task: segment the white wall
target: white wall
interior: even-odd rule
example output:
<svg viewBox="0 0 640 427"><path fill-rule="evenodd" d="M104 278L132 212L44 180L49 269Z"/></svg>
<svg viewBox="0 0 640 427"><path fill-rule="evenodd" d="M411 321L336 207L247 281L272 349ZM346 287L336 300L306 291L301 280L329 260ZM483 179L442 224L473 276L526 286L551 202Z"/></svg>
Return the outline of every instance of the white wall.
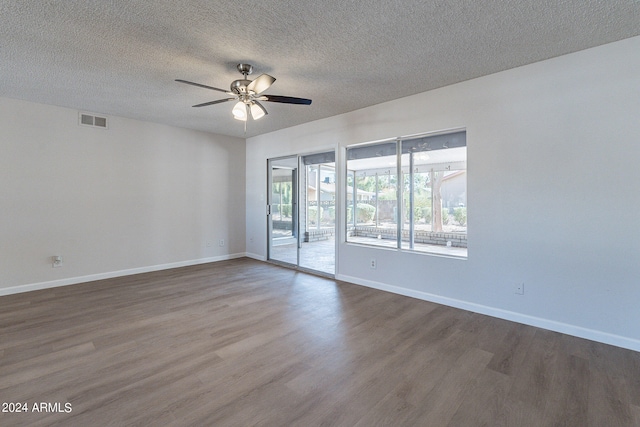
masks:
<svg viewBox="0 0 640 427"><path fill-rule="evenodd" d="M634 38L495 74L342 115L252 138L247 141L247 252L258 259L266 257L265 183L267 158L326 149L385 138L466 126L468 147L468 261L339 243L337 278L410 295L634 349L640 350L640 257L638 166L640 155L640 37ZM514 284L525 282L525 295L514 295ZM377 270L368 269L369 258L377 257Z"/></svg>
<svg viewBox="0 0 640 427"><path fill-rule="evenodd" d="M0 99L0 294L77 282L92 279L240 256L245 253L245 140L110 116L107 130L78 126L78 111L4 98ZM52 255L62 255L64 262L62 268L51 268ZM219 239L224 239L225 245L219 246Z"/></svg>

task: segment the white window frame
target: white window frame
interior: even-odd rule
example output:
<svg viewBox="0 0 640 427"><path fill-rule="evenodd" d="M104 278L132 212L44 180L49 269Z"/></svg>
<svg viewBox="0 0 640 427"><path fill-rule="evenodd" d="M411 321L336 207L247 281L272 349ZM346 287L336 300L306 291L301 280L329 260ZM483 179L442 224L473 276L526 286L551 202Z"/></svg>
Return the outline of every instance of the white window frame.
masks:
<svg viewBox="0 0 640 427"><path fill-rule="evenodd" d="M463 231L448 231L428 232L427 240L430 244L416 246L414 239L416 235L414 216L414 199L416 192L414 188L414 173L433 171L456 170L465 170L464 195L464 208L466 213L467 166L466 161L467 133L465 127L443 131L419 134L372 142L348 146L346 148L344 164L345 176L345 202L343 212L345 216L345 243L377 247L430 255L437 255L464 259L468 258L466 222ZM378 231L378 204L379 200L378 177L380 172L388 172L396 176L395 246L389 246L389 238L383 243L377 243L371 238L371 242L350 240L350 231L357 231L357 176L376 176L375 204L376 232ZM464 147L464 158L430 165L414 164L413 150L420 153L440 152L444 149ZM388 165L367 169L349 170L349 161L374 159L374 155L389 158L392 151L391 144L395 144L395 165ZM405 180L408 173L409 187L408 191L410 207L408 209L409 227L408 234L404 226L405 206L404 200ZM348 221L348 209L353 205L352 221ZM353 177L353 190L349 191L349 176ZM408 162L403 163L403 155L408 155ZM412 146L408 149L403 147L403 143ZM460 155L463 150L458 150L456 154ZM390 228L380 228L380 230L390 230ZM403 240L403 232L408 235ZM383 240L381 235L377 235L379 240ZM350 193L353 200L348 201ZM433 215L430 223L433 224ZM352 153L355 158L350 158Z"/></svg>

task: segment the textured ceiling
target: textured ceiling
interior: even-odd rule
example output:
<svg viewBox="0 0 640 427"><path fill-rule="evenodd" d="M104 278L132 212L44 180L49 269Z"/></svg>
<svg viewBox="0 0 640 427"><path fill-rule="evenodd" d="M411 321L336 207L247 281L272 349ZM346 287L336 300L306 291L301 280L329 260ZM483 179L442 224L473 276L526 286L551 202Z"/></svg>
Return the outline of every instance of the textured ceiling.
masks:
<svg viewBox="0 0 640 427"><path fill-rule="evenodd" d="M226 97L222 93L173 82L176 77L226 89L231 82L241 76L234 67L239 61L254 64L254 77L265 72L278 79L266 93L313 99L311 106L264 103L270 114L261 120L248 123L247 137L334 115L640 34L640 2L636 0L396 0L324 2L315 0L269 0L240 2L225 0L40 0L0 0L0 96L68 107L84 111L126 117L235 136L244 137L243 123L231 118L232 103L192 109L191 105Z"/></svg>

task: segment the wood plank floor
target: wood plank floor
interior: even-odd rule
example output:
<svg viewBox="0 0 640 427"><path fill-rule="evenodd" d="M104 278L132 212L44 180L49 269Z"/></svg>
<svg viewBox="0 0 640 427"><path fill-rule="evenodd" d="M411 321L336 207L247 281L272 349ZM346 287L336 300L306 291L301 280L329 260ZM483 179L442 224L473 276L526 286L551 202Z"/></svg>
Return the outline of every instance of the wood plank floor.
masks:
<svg viewBox="0 0 640 427"><path fill-rule="evenodd" d="M326 279L247 259L235 260L0 297L0 402L27 403L29 413L0 413L1 426L413 426L640 426L640 353L371 289ZM43 403L59 404L62 412L33 412L33 405ZM64 412L67 402L72 411Z"/></svg>

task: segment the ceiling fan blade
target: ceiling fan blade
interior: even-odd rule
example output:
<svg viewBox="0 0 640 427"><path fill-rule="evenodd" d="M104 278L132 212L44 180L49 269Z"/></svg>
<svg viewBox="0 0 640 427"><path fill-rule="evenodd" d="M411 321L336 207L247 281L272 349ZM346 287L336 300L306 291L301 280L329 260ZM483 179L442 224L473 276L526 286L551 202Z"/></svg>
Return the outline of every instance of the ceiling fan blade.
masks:
<svg viewBox="0 0 640 427"><path fill-rule="evenodd" d="M197 83L184 80L180 79L177 79L174 81L187 84L195 86L204 88L218 91L226 93L230 92L227 90L222 89Z"/></svg>
<svg viewBox="0 0 640 427"><path fill-rule="evenodd" d="M312 100L303 98L290 97L286 96L270 95L265 95L261 97L265 101L293 104L306 105L310 105L312 102Z"/></svg>
<svg viewBox="0 0 640 427"><path fill-rule="evenodd" d="M248 91L252 91L256 94L260 94L271 86L276 79L268 74L263 74L259 76L248 85L247 88Z"/></svg>
<svg viewBox="0 0 640 427"><path fill-rule="evenodd" d="M194 105L192 106L195 107L200 107L207 106L230 101L236 100L236 98L226 98L228 99L224 99L212 101L200 104Z"/></svg>

